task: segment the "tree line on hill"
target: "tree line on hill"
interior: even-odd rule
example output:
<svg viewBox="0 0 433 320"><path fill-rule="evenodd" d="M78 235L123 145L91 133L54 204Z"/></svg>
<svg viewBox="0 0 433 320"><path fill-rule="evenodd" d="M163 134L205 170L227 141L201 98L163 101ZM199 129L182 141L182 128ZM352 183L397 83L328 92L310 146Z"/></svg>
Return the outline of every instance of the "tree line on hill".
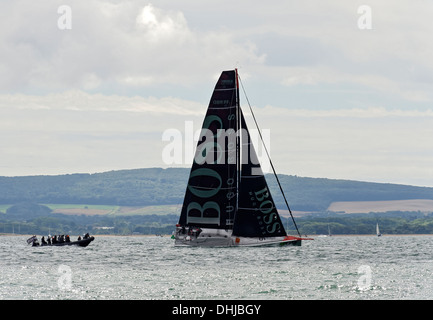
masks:
<svg viewBox="0 0 433 320"><path fill-rule="evenodd" d="M100 215L66 215L52 212L47 206L31 203L23 203L12 206L4 213L0 213L0 233L35 234L43 235L54 234L62 234L77 235L89 232L94 235L103 234L129 235L134 234L171 234L178 220L179 216L175 214L159 215L154 214L122 216ZM333 235L344 234L374 234L376 223L380 223L382 234L433 234L433 214L425 214L418 212L388 212L386 213L352 214L333 214L327 213L315 214L296 219L299 230L302 234L313 235L328 234L329 230ZM289 234L297 233L290 219L281 218Z"/></svg>
<svg viewBox="0 0 433 320"><path fill-rule="evenodd" d="M148 168L144 169L122 170L91 174L73 174L50 176L0 177L0 204L13 204L25 202L61 204L94 204L132 206L144 206L182 203L189 175L189 169L181 168ZM309 178L285 175L279 175L280 181L291 208L298 211L326 211L331 203L337 201L374 201L420 199L433 199L433 188L409 186L394 184L376 183L318 178ZM267 174L267 180L275 202L278 208L285 209L285 203L273 175Z"/></svg>
<svg viewBox="0 0 433 320"><path fill-rule="evenodd" d="M59 234L80 235L89 232L93 234L116 234L120 235L143 234L171 234L178 219L178 216L173 214L163 215L148 214L144 215L115 216L105 215L68 215L56 213L52 213L51 209L44 205L33 203L22 203L9 207L4 214L0 212L0 233L33 234L45 235L52 234Z"/></svg>
<svg viewBox="0 0 433 320"><path fill-rule="evenodd" d="M297 224L302 233L314 235L329 234L338 235L375 234L376 230L376 224L380 224L380 230L382 234L433 234L433 214L426 215L418 212L388 212L386 213L379 213L359 214L355 215L351 214L347 214L329 217L308 217L297 220ZM293 234L295 230L289 230Z"/></svg>
<svg viewBox="0 0 433 320"><path fill-rule="evenodd" d="M40 203L63 204L91 204L137 206L175 204L182 204L190 169L172 168L167 169L155 168L148 169L123 170L92 174L75 174L51 176L0 177L0 204L13 205L0 215L0 232L9 233L53 234L58 233L81 234L89 231L95 234L171 234L179 216L174 214L166 215L96 216L52 214L51 209ZM292 210L317 212L315 214L297 219L297 223L302 233L309 234L328 234L328 228L335 234L370 234L380 217L381 229L383 233L433 233L433 217L419 212L396 212L389 215L383 213L359 215L332 215L326 210L333 201L374 201L416 199L433 199L433 188L378 183L278 175ZM284 202L275 179L272 175L268 175L267 180L278 209L284 209ZM288 233L295 234L295 230L289 228Z"/></svg>

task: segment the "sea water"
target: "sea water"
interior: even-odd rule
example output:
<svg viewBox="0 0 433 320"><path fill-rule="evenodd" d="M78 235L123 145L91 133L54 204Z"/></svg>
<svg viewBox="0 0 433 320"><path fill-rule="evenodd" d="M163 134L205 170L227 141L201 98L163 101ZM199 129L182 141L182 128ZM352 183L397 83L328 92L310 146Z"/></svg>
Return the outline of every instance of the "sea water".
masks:
<svg viewBox="0 0 433 320"><path fill-rule="evenodd" d="M101 300L106 299L220 299L231 300L254 299L266 300L295 299L433 299L433 236L344 236L318 237L311 241L304 241L302 246L223 248L200 248L174 247L174 242L170 237L144 236L99 236L86 248L73 246L55 247L32 247L26 243L27 236L0 236L0 300L11 299L70 299L74 300L89 299Z"/></svg>

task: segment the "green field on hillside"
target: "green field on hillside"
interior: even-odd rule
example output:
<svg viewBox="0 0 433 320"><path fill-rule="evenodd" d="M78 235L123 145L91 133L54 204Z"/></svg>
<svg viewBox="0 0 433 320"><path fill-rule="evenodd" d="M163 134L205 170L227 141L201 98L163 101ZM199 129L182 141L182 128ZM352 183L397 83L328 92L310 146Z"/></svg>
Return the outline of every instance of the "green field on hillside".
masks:
<svg viewBox="0 0 433 320"><path fill-rule="evenodd" d="M180 214L181 205L171 205L149 206L127 206L105 205L77 204L45 204L47 203L41 204L51 209L53 214L80 215L100 215L121 216L144 215L157 215ZM0 205L0 212L4 213L13 205L9 204Z"/></svg>

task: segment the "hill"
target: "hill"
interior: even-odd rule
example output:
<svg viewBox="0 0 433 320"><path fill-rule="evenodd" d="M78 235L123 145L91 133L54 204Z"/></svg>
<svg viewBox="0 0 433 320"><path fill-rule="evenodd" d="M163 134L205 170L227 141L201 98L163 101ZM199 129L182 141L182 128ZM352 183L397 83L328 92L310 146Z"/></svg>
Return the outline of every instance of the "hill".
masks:
<svg viewBox="0 0 433 320"><path fill-rule="evenodd" d="M122 170L91 174L73 174L50 176L0 177L0 204L6 204L24 202L28 202L62 204L62 203L73 204L116 205L134 206L168 204L178 204L183 195L188 174L187 169L170 169L150 168L148 169Z"/></svg>
<svg viewBox="0 0 433 320"><path fill-rule="evenodd" d="M27 234L82 234L88 232L95 234L170 234L177 221L189 174L189 169L172 168L168 169L150 168L146 169L122 170L91 174L73 174L50 176L0 177L0 232L9 232ZM374 232L376 222L380 219L381 231L385 234L402 233L433 233L433 210L426 210L433 202L433 188L389 184L280 175L279 177L291 207L297 217L297 223L303 233L314 234L326 233L330 227L333 234L366 234ZM295 230L291 227L282 197L278 189L275 177L268 175L267 179L278 208L282 213L284 224L288 226L288 232L294 234ZM351 214L337 214L327 210L349 213Z"/></svg>
<svg viewBox="0 0 433 320"><path fill-rule="evenodd" d="M0 205L13 204L27 202L35 203L134 206L174 205L182 203L190 169L180 168L146 168L144 169L122 170L91 174L73 174L50 176L0 177ZM387 201L420 199L433 200L433 188L402 185L319 178L310 178L286 175L278 175L292 210L296 211L325 212L333 202ZM273 175L267 175L267 179L275 201L278 208L284 209L285 205Z"/></svg>

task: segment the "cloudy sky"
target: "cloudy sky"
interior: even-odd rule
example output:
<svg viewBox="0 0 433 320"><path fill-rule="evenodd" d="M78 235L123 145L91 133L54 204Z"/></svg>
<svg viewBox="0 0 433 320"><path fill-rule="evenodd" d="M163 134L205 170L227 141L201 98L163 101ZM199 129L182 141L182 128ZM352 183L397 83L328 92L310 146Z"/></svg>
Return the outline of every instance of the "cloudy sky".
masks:
<svg viewBox="0 0 433 320"><path fill-rule="evenodd" d="M190 166L191 123L195 130L199 129L216 80L221 71L237 68L261 128L269 131L271 156L278 173L312 177L320 177L433 186L433 22L433 5L431 1L399 1L309 0L305 1L207 0L104 1L100 0L60 1L2 0L0 7L0 176L76 173L147 167ZM174 140L166 137L176 132L182 135L177 150L183 151L181 163L174 163L163 154ZM241 104L246 107L246 99L241 94Z"/></svg>

